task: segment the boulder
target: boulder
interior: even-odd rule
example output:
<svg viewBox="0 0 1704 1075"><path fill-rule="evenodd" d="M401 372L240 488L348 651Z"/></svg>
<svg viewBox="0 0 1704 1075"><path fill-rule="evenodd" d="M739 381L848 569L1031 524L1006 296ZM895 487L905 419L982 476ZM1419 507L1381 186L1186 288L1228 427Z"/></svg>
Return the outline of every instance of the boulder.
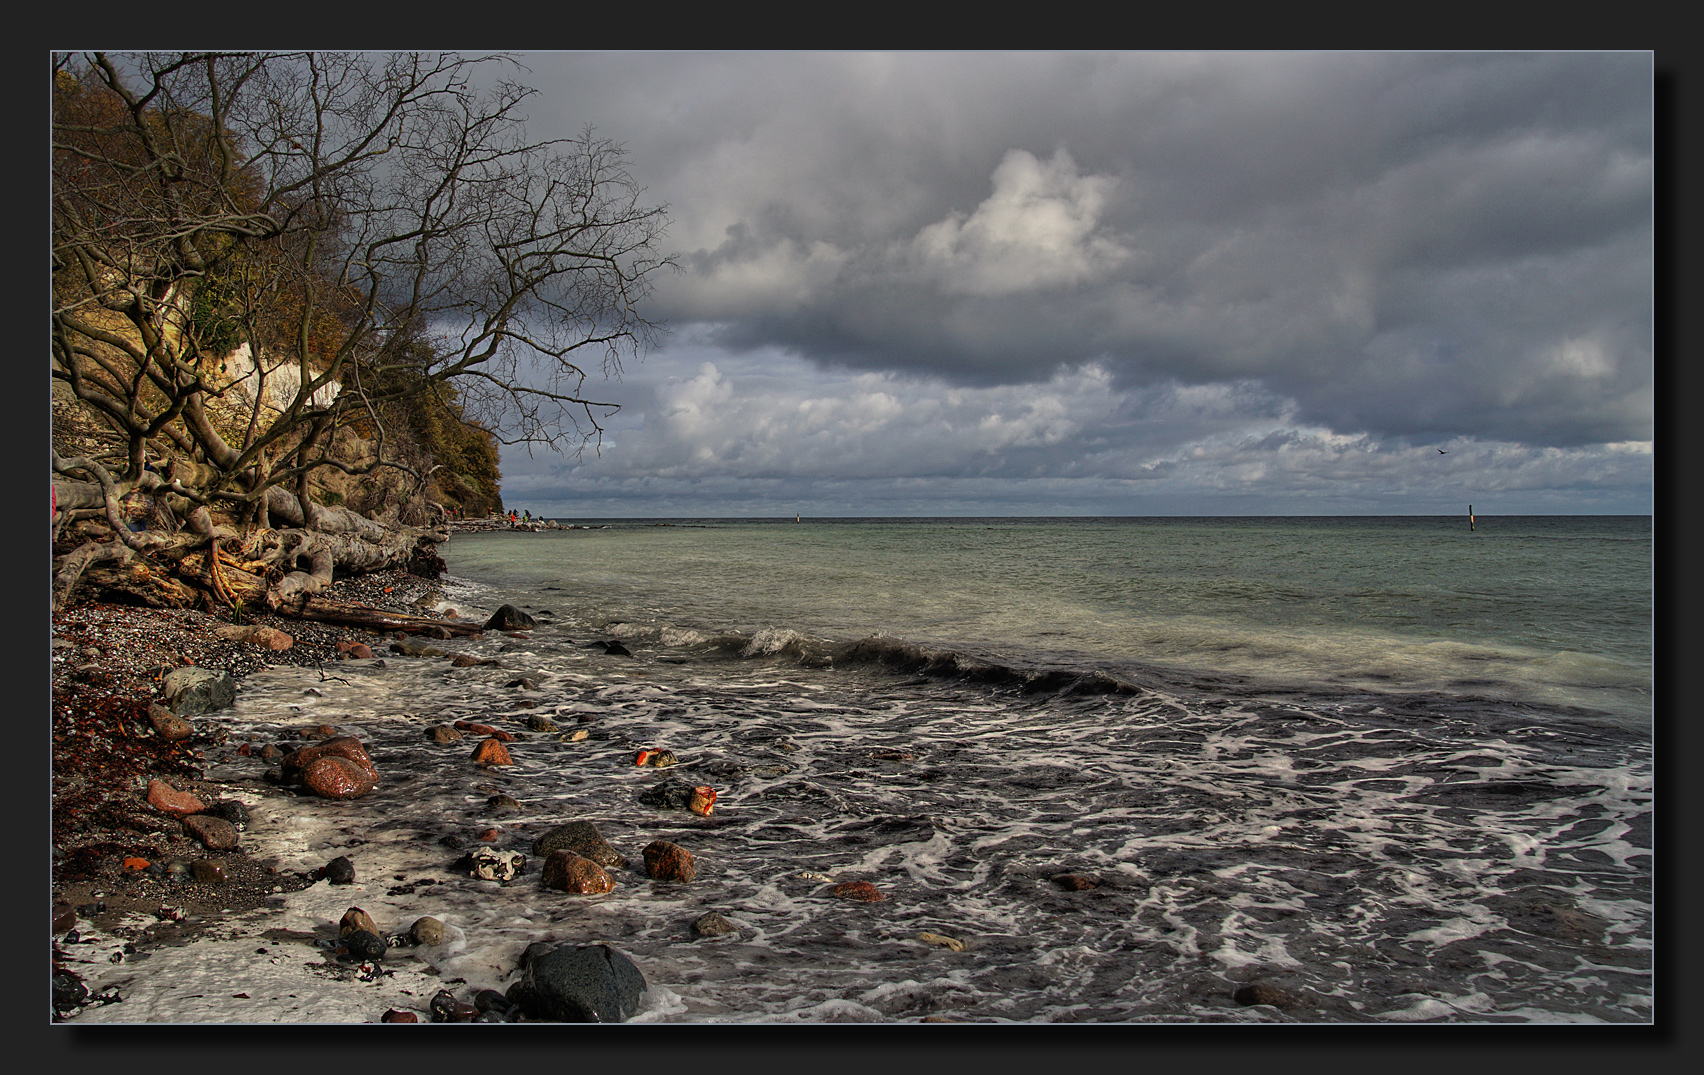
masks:
<svg viewBox="0 0 1704 1075"><path fill-rule="evenodd" d="M885 900L886 896L872 884L860 881L858 882L849 882L836 885L830 890L831 894L839 898L864 902L875 902Z"/></svg>
<svg viewBox="0 0 1704 1075"><path fill-rule="evenodd" d="M565 849L558 849L547 856L542 869L542 883L547 887L572 894L597 895L609 892L615 887L613 880L603 868L591 860Z"/></svg>
<svg viewBox="0 0 1704 1075"><path fill-rule="evenodd" d="M281 758L281 766L285 779L292 782L299 781L303 773L310 764L320 758L334 756L343 758L354 763L366 773L376 784L379 778L377 769L361 742L353 736L334 736L298 749Z"/></svg>
<svg viewBox="0 0 1704 1075"><path fill-rule="evenodd" d="M541 942L528 947L521 957L522 978L509 988L507 995L531 1019L564 1022L623 1022L638 1012L646 983L641 971L628 957L606 945L572 946L552 946Z"/></svg>
<svg viewBox="0 0 1704 1075"><path fill-rule="evenodd" d="M569 850L606 868L625 868L629 861L610 845L591 822L582 820L565 823L538 837L532 844L532 853L541 859L560 849Z"/></svg>
<svg viewBox="0 0 1704 1075"><path fill-rule="evenodd" d="M656 840L644 848L643 855L647 877L656 880L687 883L692 881L695 875L695 860L691 853L678 845L668 841Z"/></svg>
<svg viewBox="0 0 1704 1075"><path fill-rule="evenodd" d="M188 718L230 707L234 702L236 694L235 680L228 671L215 671L192 666L177 668L166 675L161 686L161 695L166 706L179 717Z"/></svg>
<svg viewBox="0 0 1704 1075"><path fill-rule="evenodd" d="M484 630L512 631L517 630L534 630L538 625L532 617L511 605L503 604L484 624Z"/></svg>
<svg viewBox="0 0 1704 1075"><path fill-rule="evenodd" d="M203 814L197 814L186 817L183 822L185 830L204 846L211 850L231 850L237 848L239 841L239 834L235 827L222 819Z"/></svg>
<svg viewBox="0 0 1704 1075"><path fill-rule="evenodd" d="M463 733L447 725L439 724L428 728L425 734L427 738L436 743L443 744L457 741L463 738Z"/></svg>
<svg viewBox="0 0 1704 1075"><path fill-rule="evenodd" d="M325 755L310 762L301 772L300 781L309 790L321 797L337 800L348 800L362 797L374 789L376 782L371 773L347 757L335 755Z"/></svg>

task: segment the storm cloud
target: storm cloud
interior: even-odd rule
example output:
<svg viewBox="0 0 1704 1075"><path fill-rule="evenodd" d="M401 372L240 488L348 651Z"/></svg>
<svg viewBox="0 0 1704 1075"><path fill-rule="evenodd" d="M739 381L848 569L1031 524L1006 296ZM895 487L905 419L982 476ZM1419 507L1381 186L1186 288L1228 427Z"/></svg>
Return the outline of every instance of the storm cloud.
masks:
<svg viewBox="0 0 1704 1075"><path fill-rule="evenodd" d="M526 53L534 134L570 134L587 124L626 145L636 179L671 210L668 243L683 271L659 282L650 311L671 325L661 347L602 393L623 406L598 451L576 459L505 452L505 500L553 515L1352 512L1517 511L1649 511L1653 430L1653 109L1649 53Z"/></svg>

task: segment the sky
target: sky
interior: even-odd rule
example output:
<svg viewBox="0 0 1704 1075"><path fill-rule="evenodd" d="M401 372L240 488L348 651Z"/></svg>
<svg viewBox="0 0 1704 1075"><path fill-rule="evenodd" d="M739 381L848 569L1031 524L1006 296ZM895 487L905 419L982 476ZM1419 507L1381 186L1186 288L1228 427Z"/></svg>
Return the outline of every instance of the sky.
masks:
<svg viewBox="0 0 1704 1075"><path fill-rule="evenodd" d="M522 53L532 135L572 136L588 125L626 147L630 172L671 218L665 244L683 271L659 279L645 311L668 326L657 347L592 393L619 406L600 443L577 456L504 448L504 506L556 518L988 515L1380 515L1650 513L1653 470L1653 61L1646 52L1019 52Z"/></svg>

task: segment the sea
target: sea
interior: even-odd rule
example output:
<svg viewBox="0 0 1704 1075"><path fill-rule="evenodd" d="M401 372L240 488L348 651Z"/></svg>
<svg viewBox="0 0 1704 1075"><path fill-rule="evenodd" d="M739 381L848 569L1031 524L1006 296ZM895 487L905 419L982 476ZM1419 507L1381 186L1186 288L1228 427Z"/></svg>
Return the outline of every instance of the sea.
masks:
<svg viewBox="0 0 1704 1075"><path fill-rule="evenodd" d="M444 547L443 612L481 621L507 603L534 617L535 630L432 643L488 662L471 666L389 652L320 669L268 668L245 679L208 773L250 804L247 852L302 872L348 855L358 882L277 894L267 909L214 924L192 944L109 960L97 936L85 942L87 983L124 999L84 1010L72 1022L265 1023L375 1022L387 1008L426 1014L432 993L507 989L530 943L606 944L634 960L648 984L632 1024L1012 1023L1647 1024L1653 1013L1653 536L1650 516L1455 517L560 519L557 528L456 534ZM321 721L363 739L384 777L377 791L347 803L281 794L236 747ZM543 888L531 840L568 820L588 820L632 863L600 897ZM398 945L372 965L336 956L337 920L354 905L397 934L428 914L447 924L442 945ZM470 762L471 743L431 744L424 729L460 719L513 732L513 765L483 769ZM686 847L698 865L690 884L646 880L640 853L654 839ZM719 793L710 817L641 803L642 793L677 778ZM476 880L457 861L475 845L528 856L512 881ZM867 881L885 898L863 903L835 895L847 881ZM692 924L714 910L735 932L699 937ZM636 766L644 749L672 751L674 767Z"/></svg>

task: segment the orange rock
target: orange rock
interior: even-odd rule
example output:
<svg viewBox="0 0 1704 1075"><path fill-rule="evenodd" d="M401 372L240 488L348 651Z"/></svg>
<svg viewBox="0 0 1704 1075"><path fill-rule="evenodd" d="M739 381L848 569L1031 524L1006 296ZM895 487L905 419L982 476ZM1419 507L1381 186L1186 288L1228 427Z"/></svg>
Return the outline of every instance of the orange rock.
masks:
<svg viewBox="0 0 1704 1075"><path fill-rule="evenodd" d="M651 750L639 750L636 756L634 764L640 767L645 766L647 762L655 752Z"/></svg>
<svg viewBox="0 0 1704 1075"><path fill-rule="evenodd" d="M379 778L378 770L358 739L352 736L333 736L315 744L301 748L285 756L280 763L287 779L300 779L300 774L314 761L325 756L339 756L353 762L368 774L376 784Z"/></svg>
<svg viewBox="0 0 1704 1075"><path fill-rule="evenodd" d="M513 761L507 749L499 739L492 737L481 740L472 755L473 760L480 765L512 765Z"/></svg>
<svg viewBox="0 0 1704 1075"><path fill-rule="evenodd" d="M147 869L150 864L148 860L144 858L131 856L124 859L122 863L122 869L129 871L141 871Z"/></svg>
<svg viewBox="0 0 1704 1075"><path fill-rule="evenodd" d="M601 866L591 860L566 849L556 849L547 857L542 869L542 883L548 887L573 894L593 895L607 893L614 888L613 879Z"/></svg>
<svg viewBox="0 0 1704 1075"><path fill-rule="evenodd" d="M840 898L865 902L875 902L885 900L886 896L873 885L867 882L849 882L834 886L831 890L831 894Z"/></svg>
<svg viewBox="0 0 1704 1075"><path fill-rule="evenodd" d="M709 816L713 811L717 793L712 787L706 786L693 787L691 798L688 804L688 808L691 812L700 816Z"/></svg>
<svg viewBox="0 0 1704 1075"><path fill-rule="evenodd" d="M163 812L179 818L201 812L206 809L206 805L192 793L178 790L158 779L150 781L147 791L147 800L150 805Z"/></svg>
<svg viewBox="0 0 1704 1075"><path fill-rule="evenodd" d="M359 798L372 791L377 784L372 774L347 757L335 754L327 754L312 760L301 772L301 782L310 790L322 797L339 800Z"/></svg>

